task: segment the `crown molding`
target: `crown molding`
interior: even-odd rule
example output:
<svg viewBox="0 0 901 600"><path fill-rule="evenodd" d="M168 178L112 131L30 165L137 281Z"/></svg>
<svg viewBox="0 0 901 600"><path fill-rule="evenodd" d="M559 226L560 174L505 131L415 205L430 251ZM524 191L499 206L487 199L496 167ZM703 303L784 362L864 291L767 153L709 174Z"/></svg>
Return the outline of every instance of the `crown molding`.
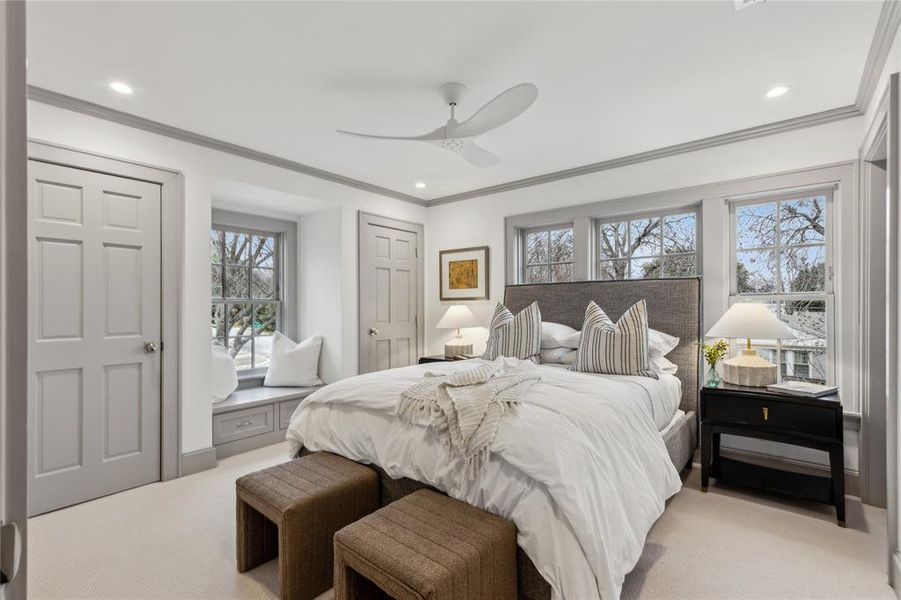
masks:
<svg viewBox="0 0 901 600"><path fill-rule="evenodd" d="M424 206L435 206L514 190L623 167L677 155L838 121L863 115L871 101L901 21L901 3L897 0L884 0L872 41L870 46L854 104L660 148L577 167L516 180L427 200L252 149L199 134L36 86L28 86L28 98L35 101L231 154L369 192Z"/></svg>
<svg viewBox="0 0 901 600"><path fill-rule="evenodd" d="M426 206L427 202L420 198L287 159L148 119L74 97L35 86L28 85L28 99L34 101L145 131L277 167L380 195L412 203L421 206Z"/></svg>
<svg viewBox="0 0 901 600"><path fill-rule="evenodd" d="M896 33L901 25L901 3L896 0L885 0L882 7L873 38L871 42L855 101L855 105L863 111L867 109L872 99L880 76L895 38Z"/></svg>
<svg viewBox="0 0 901 600"><path fill-rule="evenodd" d="M528 187L599 172L733 143L829 123L862 115L862 111L853 104L838 108L735 131L643 152L574 168L522 179L437 198L430 201L429 206L439 205Z"/></svg>

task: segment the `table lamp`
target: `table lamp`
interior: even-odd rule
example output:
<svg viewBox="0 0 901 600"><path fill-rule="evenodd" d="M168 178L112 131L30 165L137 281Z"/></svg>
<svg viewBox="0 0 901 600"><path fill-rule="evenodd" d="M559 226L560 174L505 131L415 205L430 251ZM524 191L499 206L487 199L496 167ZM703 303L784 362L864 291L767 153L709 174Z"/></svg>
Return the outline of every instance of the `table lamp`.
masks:
<svg viewBox="0 0 901 600"><path fill-rule="evenodd" d="M751 338L762 339L789 339L795 337L791 330L771 313L765 303L734 303L707 333L707 337L728 338L747 338L747 345L739 355L724 361L723 379L728 383L740 385L760 387L776 383L778 378L778 367L760 356L751 347Z"/></svg>
<svg viewBox="0 0 901 600"><path fill-rule="evenodd" d="M471 354L473 351L473 345L462 338L461 328L479 326L481 323L474 313L470 310L467 305L451 305L435 327L443 329L457 329L456 337L445 345L445 357L453 357L465 354Z"/></svg>

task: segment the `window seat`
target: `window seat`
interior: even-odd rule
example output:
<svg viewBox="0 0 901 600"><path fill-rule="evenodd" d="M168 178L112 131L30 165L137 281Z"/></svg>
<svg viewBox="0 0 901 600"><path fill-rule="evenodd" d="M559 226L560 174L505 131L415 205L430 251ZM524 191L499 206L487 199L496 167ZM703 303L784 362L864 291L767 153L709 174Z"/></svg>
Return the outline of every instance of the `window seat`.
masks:
<svg viewBox="0 0 901 600"><path fill-rule="evenodd" d="M218 459L230 456L283 441L290 418L300 401L321 387L264 387L260 386L236 390L225 400L213 405L212 436Z"/></svg>

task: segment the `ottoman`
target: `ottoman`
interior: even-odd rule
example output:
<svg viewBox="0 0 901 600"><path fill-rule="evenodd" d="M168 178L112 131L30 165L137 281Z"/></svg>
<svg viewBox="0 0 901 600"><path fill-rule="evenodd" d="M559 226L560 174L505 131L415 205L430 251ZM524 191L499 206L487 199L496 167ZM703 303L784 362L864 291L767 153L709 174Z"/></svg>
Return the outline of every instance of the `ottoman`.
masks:
<svg viewBox="0 0 901 600"><path fill-rule="evenodd" d="M239 572L244 572L277 556L279 561L280 597L287 600L306 600L314 598L330 588L333 581L333 537L336 531L379 508L379 486L377 474L367 467L330 453L318 452L241 477L236 482L237 508L237 567Z"/></svg>
<svg viewBox="0 0 901 600"><path fill-rule="evenodd" d="M419 490L339 530L334 537L334 558L335 600L390 598L398 600L513 600L517 597L516 528L511 522L474 507L429 490Z"/></svg>

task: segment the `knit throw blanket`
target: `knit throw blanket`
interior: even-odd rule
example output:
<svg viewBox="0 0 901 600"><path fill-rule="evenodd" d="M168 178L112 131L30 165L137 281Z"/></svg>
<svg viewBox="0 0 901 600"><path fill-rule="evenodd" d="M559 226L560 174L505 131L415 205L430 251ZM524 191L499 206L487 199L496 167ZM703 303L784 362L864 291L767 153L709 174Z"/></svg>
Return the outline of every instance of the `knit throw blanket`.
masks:
<svg viewBox="0 0 901 600"><path fill-rule="evenodd" d="M502 417L515 409L525 392L541 378L533 362L501 357L490 363L469 370L448 374L426 373L422 381L413 385L402 393L397 412L403 421L432 427L454 455L465 459L465 477L472 480L487 464L491 445Z"/></svg>

